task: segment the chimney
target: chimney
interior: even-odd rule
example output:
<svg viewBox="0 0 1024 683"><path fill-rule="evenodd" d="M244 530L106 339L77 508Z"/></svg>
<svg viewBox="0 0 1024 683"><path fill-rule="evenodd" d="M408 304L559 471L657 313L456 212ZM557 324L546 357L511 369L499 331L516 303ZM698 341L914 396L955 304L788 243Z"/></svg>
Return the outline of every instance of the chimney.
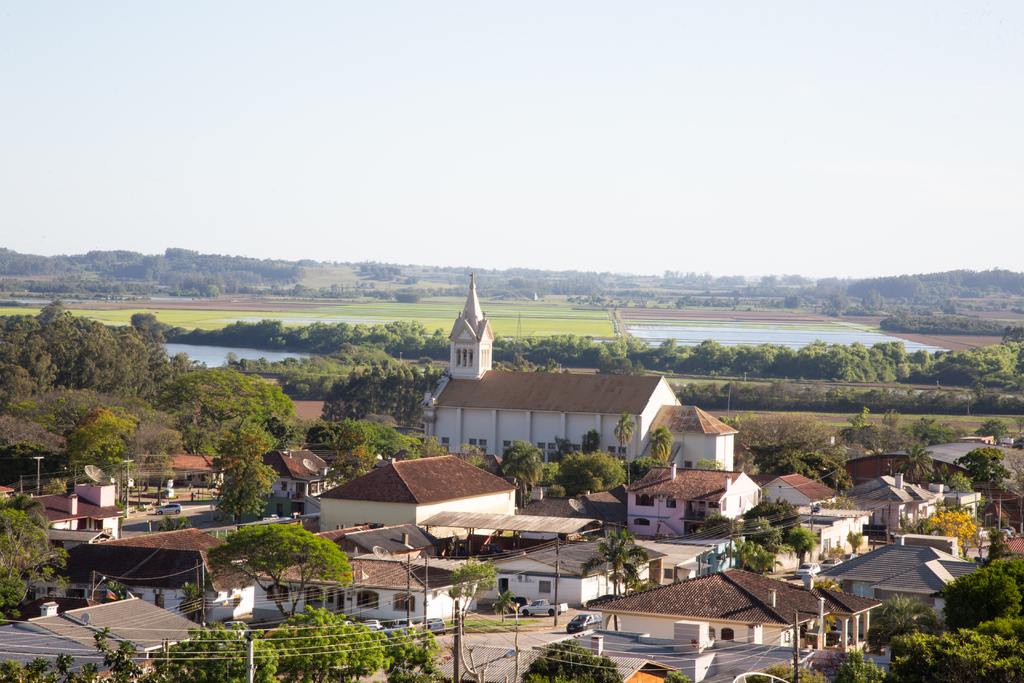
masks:
<svg viewBox="0 0 1024 683"><path fill-rule="evenodd" d="M603 652L603 643L604 637L600 635L591 635L590 649L591 653L596 656L602 656Z"/></svg>
<svg viewBox="0 0 1024 683"><path fill-rule="evenodd" d="M725 492L728 493L730 489L731 485L731 478L727 473L725 476Z"/></svg>
<svg viewBox="0 0 1024 683"><path fill-rule="evenodd" d="M673 462L670 466L670 479L673 480L676 478L677 471L677 467L676 463Z"/></svg>
<svg viewBox="0 0 1024 683"><path fill-rule="evenodd" d="M544 488L539 486L531 488L531 501L538 501L543 500L544 494Z"/></svg>
<svg viewBox="0 0 1024 683"><path fill-rule="evenodd" d="M407 548L411 548L409 541L410 541L410 534L407 532L403 532L402 535L402 542Z"/></svg>
<svg viewBox="0 0 1024 683"><path fill-rule="evenodd" d="M52 601L44 603L40 606L40 616L43 617L57 616L58 612L58 603Z"/></svg>
<svg viewBox="0 0 1024 683"><path fill-rule="evenodd" d="M903 473L897 473L894 475L895 481L895 488L902 490L904 486L903 477Z"/></svg>
<svg viewBox="0 0 1024 683"><path fill-rule="evenodd" d="M905 545L905 537L902 535L900 535L896 537L896 544L901 546Z"/></svg>
<svg viewBox="0 0 1024 683"><path fill-rule="evenodd" d="M78 494L73 493L69 495L69 514L73 516L78 514L78 501L79 497Z"/></svg>
<svg viewBox="0 0 1024 683"><path fill-rule="evenodd" d="M769 601L772 608L775 608L777 605L777 589L769 589L768 594L769 592Z"/></svg>

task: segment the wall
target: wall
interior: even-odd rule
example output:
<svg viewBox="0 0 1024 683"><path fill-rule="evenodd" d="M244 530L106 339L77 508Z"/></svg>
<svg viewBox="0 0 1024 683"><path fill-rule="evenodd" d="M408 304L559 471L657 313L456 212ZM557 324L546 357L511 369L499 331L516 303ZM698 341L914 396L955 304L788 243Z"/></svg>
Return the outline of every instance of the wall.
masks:
<svg viewBox="0 0 1024 683"><path fill-rule="evenodd" d="M387 526L403 524L418 524L433 515L443 511L491 513L496 514L515 514L514 491L508 491L435 503L428 505L419 505L325 498L321 499L320 531L325 531L367 523L378 523Z"/></svg>

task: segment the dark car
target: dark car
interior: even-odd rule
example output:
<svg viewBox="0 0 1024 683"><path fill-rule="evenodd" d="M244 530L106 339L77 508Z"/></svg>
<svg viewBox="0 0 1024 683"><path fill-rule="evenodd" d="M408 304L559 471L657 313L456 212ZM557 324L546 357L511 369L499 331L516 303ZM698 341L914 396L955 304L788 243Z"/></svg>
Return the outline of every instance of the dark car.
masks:
<svg viewBox="0 0 1024 683"><path fill-rule="evenodd" d="M601 614L589 613L579 614L572 619L568 624L566 628L566 633L576 633L595 628L600 628L602 624L602 619Z"/></svg>
<svg viewBox="0 0 1024 683"><path fill-rule="evenodd" d="M526 605L530 602L528 598L522 597L514 597L513 600L516 606L517 611L522 607Z"/></svg>

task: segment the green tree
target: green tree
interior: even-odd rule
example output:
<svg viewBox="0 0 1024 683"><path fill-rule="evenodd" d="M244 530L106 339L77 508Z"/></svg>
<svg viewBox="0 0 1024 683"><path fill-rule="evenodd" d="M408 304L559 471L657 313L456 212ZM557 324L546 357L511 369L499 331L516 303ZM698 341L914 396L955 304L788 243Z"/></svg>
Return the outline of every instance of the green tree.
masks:
<svg viewBox="0 0 1024 683"><path fill-rule="evenodd" d="M0 511L7 510L24 512L28 519L40 527L45 529L50 525L45 514L46 507L43 501L26 493L9 494L6 498L0 498Z"/></svg>
<svg viewBox="0 0 1024 683"><path fill-rule="evenodd" d="M864 537L862 533L850 531L847 536L846 540L851 545L852 552L856 553L862 547Z"/></svg>
<svg viewBox="0 0 1024 683"><path fill-rule="evenodd" d="M190 638L170 646L165 656L155 657L152 661L159 679L153 683L211 683L218 681L229 683L246 683L248 679L247 654L247 642L238 631L227 628L220 622L212 622L205 627L190 630ZM279 654L275 646L260 631L251 633L254 637L255 683L278 683L277 673Z"/></svg>
<svg viewBox="0 0 1024 683"><path fill-rule="evenodd" d="M663 462L667 461L674 439L668 428L664 426L659 426L651 433L651 452L654 457Z"/></svg>
<svg viewBox="0 0 1024 683"><path fill-rule="evenodd" d="M915 443L906 452L906 458L901 468L911 481L920 482L924 482L928 480L934 470L934 465L931 451L926 450L924 446L919 443Z"/></svg>
<svg viewBox="0 0 1024 683"><path fill-rule="evenodd" d="M818 539L817 534L810 530L802 527L793 527L786 536L786 543L797 553L800 564L803 564L806 555L816 549L818 545Z"/></svg>
<svg viewBox="0 0 1024 683"><path fill-rule="evenodd" d="M1016 617L1022 615L1022 597L1024 585L1024 560L1003 560L956 579L947 585L945 591L945 604L943 612L947 628L951 630L975 628L979 623L1002 617Z"/></svg>
<svg viewBox="0 0 1024 683"><path fill-rule="evenodd" d="M503 476L515 478L519 486L520 500L519 506L523 507L526 502L527 487L535 483L540 479L543 469L543 464L540 450L528 441L514 440L511 446L505 449L501 465Z"/></svg>
<svg viewBox="0 0 1024 683"><path fill-rule="evenodd" d="M613 455L598 451L590 453L574 453L563 458L559 464L558 475L554 482L563 486L568 496L576 496L589 492L607 491L623 484L626 478L623 464Z"/></svg>
<svg viewBox="0 0 1024 683"><path fill-rule="evenodd" d="M606 571L613 584L614 595L619 596L619 584L624 584L639 575L643 567L649 560L649 555L645 549L635 544L636 535L625 530L611 531L608 536L598 543L598 554L585 561L581 568L583 576Z"/></svg>
<svg viewBox="0 0 1024 683"><path fill-rule="evenodd" d="M601 451L601 436L595 428L582 435L581 440L581 450L585 453L591 453Z"/></svg>
<svg viewBox="0 0 1024 683"><path fill-rule="evenodd" d="M427 683L440 680L441 670L437 665L438 645L432 633L420 634L418 643L404 635L397 632L389 636L385 645L385 655L387 662L387 683Z"/></svg>
<svg viewBox="0 0 1024 683"><path fill-rule="evenodd" d="M95 465L103 469L116 469L123 461L126 448L126 442L133 434L138 423L137 419L121 410L120 416L106 409L100 408L91 411L82 420L68 437L66 448L72 465L79 467L86 465Z"/></svg>
<svg viewBox="0 0 1024 683"><path fill-rule="evenodd" d="M506 613L515 613L519 607L515 601L516 596L512 591L506 590L499 595L493 606L494 612L499 615L504 623Z"/></svg>
<svg viewBox="0 0 1024 683"><path fill-rule="evenodd" d="M869 642L876 646L888 645L895 637L919 633L933 634L942 632L942 623L934 609L919 599L896 595L883 602L882 606L872 613L870 629L868 633Z"/></svg>
<svg viewBox="0 0 1024 683"><path fill-rule="evenodd" d="M382 669L386 664L383 634L371 631L361 624L346 624L345 617L325 610L307 606L305 612L291 617L270 635L268 642L275 646L279 657L278 676L287 683L321 683L357 680L372 675Z"/></svg>
<svg viewBox="0 0 1024 683"><path fill-rule="evenodd" d="M619 673L617 665L608 657L595 655L577 642L571 640L551 644L544 648L540 656L533 661L526 673L526 680L531 681L553 681L557 680L576 681L583 683L621 683L623 679Z"/></svg>
<svg viewBox="0 0 1024 683"><path fill-rule="evenodd" d="M756 544L766 549L774 555L780 551L783 544L783 530L781 526L775 526L764 517L751 520L745 520L742 532L746 538L752 541Z"/></svg>
<svg viewBox="0 0 1024 683"><path fill-rule="evenodd" d="M754 571L763 574L774 570L778 564L776 552L773 551L754 542L749 559L749 564Z"/></svg>
<svg viewBox="0 0 1024 683"><path fill-rule="evenodd" d="M185 583L182 587L182 600L178 608L187 618L202 625L205 621L205 590L196 583Z"/></svg>
<svg viewBox="0 0 1024 683"><path fill-rule="evenodd" d="M975 435L982 436L991 436L997 439L1005 437L1009 431L1006 422L998 418L988 418L982 422L981 426L975 431Z"/></svg>
<svg viewBox="0 0 1024 683"><path fill-rule="evenodd" d="M1007 683L1020 681L1024 673L1024 651L1019 640L981 634L972 630L949 631L941 636L921 634L899 638L893 641L889 680L899 683Z"/></svg>
<svg viewBox="0 0 1024 683"><path fill-rule="evenodd" d="M990 542L986 559L986 564L991 565L994 561L1012 557L1012 553L1007 545L1005 537L1007 535L1000 529L993 527L985 529Z"/></svg>
<svg viewBox="0 0 1024 683"><path fill-rule="evenodd" d="M266 592L284 617L294 616L298 601L304 597L306 586L314 582L336 582L346 586L351 581L351 569L346 557L333 542L311 533L296 525L244 526L229 536L227 542L209 551L211 567L215 572L240 572ZM289 584L294 588L290 610L286 610L285 603L289 595Z"/></svg>
<svg viewBox="0 0 1024 683"><path fill-rule="evenodd" d="M652 457L646 456L644 457L635 459L626 463L628 478L632 481L636 481L646 476L652 469L664 467L664 463Z"/></svg>
<svg viewBox="0 0 1024 683"><path fill-rule="evenodd" d="M473 601L495 586L496 582L497 567L489 562L480 562L471 559L452 572L449 579L452 585L449 594L457 603L461 614L465 614Z"/></svg>
<svg viewBox="0 0 1024 683"><path fill-rule="evenodd" d="M64 566L67 555L63 549L55 548L48 542L46 529L42 527L25 512L14 509L0 508L0 578L5 594L16 594L20 590L16 604L22 601L30 589L37 584L54 580L56 570Z"/></svg>
<svg viewBox="0 0 1024 683"><path fill-rule="evenodd" d="M954 463L964 468L973 480L982 482L997 483L1010 476L1010 472L1003 465L1003 452L999 449L990 447L974 449L956 460Z"/></svg>
<svg viewBox="0 0 1024 683"><path fill-rule="evenodd" d="M701 458L695 464L695 469L710 471L724 471L724 466L716 460L707 459Z"/></svg>
<svg viewBox="0 0 1024 683"><path fill-rule="evenodd" d="M227 433L221 440L218 450L217 464L223 470L223 478L218 491L218 511L232 520L238 520L244 515L260 515L266 505L265 496L270 493L277 478L277 471L263 462L263 455L273 447L274 439L260 428L250 425L244 425Z"/></svg>
<svg viewBox="0 0 1024 683"><path fill-rule="evenodd" d="M636 429L636 425L629 413L623 413L621 416L614 429L614 436L618 439L620 447L620 457L624 457L626 445L632 441Z"/></svg>

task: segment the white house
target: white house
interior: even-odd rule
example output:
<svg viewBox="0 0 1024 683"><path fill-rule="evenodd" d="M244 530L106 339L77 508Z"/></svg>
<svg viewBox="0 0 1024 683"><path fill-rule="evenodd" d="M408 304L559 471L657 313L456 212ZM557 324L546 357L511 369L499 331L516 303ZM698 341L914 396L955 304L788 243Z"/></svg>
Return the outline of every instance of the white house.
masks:
<svg viewBox="0 0 1024 683"><path fill-rule="evenodd" d="M660 534L674 536L686 535L702 527L707 517L718 513L733 520L759 503L760 487L743 472L730 472L680 469L673 464L666 468L654 468L642 479L626 487L628 495L627 503L628 531L649 536Z"/></svg>
<svg viewBox="0 0 1024 683"><path fill-rule="evenodd" d="M475 512L514 515L515 511L515 487L503 479L453 456L440 456L394 462L328 491L321 496L320 531L328 531L363 524L380 524L386 526L417 524L439 512Z"/></svg>
<svg viewBox="0 0 1024 683"><path fill-rule="evenodd" d="M693 468L701 460L707 460L718 463L723 470L730 471L734 469L734 436L738 431L695 406L665 405L659 411L651 425L651 430L664 426L668 428L674 440L668 461L684 468ZM646 452L641 455L650 455Z"/></svg>
<svg viewBox="0 0 1024 683"><path fill-rule="evenodd" d="M560 373L492 371L491 357L493 334L478 300L475 282L471 282L469 296L450 334L450 365L434 390L427 393L422 403L426 437L436 437L441 445L457 450L464 443L498 456L517 439L535 444L550 462L556 451L556 438L566 439L579 451L583 435L593 430L600 435L600 448L631 460L649 451L650 434L656 425L669 424L679 443L673 454L682 464L703 458L714 459L731 468L733 430L702 412L695 420L693 411L663 411L667 407L681 408L673 391L664 378L653 376L624 376ZM624 413L630 415L636 426L632 440L623 447L613 432Z"/></svg>
<svg viewBox="0 0 1024 683"><path fill-rule="evenodd" d="M73 494L54 494L33 497L45 506L44 513L51 528L61 530L106 532L113 538L118 538L120 534L119 520L123 513L116 505L116 485L77 484Z"/></svg>
<svg viewBox="0 0 1024 683"><path fill-rule="evenodd" d="M784 500L796 506L812 505L836 498L836 491L821 483L798 474L778 476L763 476L751 477L761 485L763 497L773 502Z"/></svg>
<svg viewBox="0 0 1024 683"><path fill-rule="evenodd" d="M926 489L905 482L902 474L897 473L893 476L878 477L858 485L844 492L862 510L871 512L871 525L877 527L887 526L891 529L899 529L901 516L906 516L913 522L926 518L935 512L939 500L943 498L943 492Z"/></svg>

